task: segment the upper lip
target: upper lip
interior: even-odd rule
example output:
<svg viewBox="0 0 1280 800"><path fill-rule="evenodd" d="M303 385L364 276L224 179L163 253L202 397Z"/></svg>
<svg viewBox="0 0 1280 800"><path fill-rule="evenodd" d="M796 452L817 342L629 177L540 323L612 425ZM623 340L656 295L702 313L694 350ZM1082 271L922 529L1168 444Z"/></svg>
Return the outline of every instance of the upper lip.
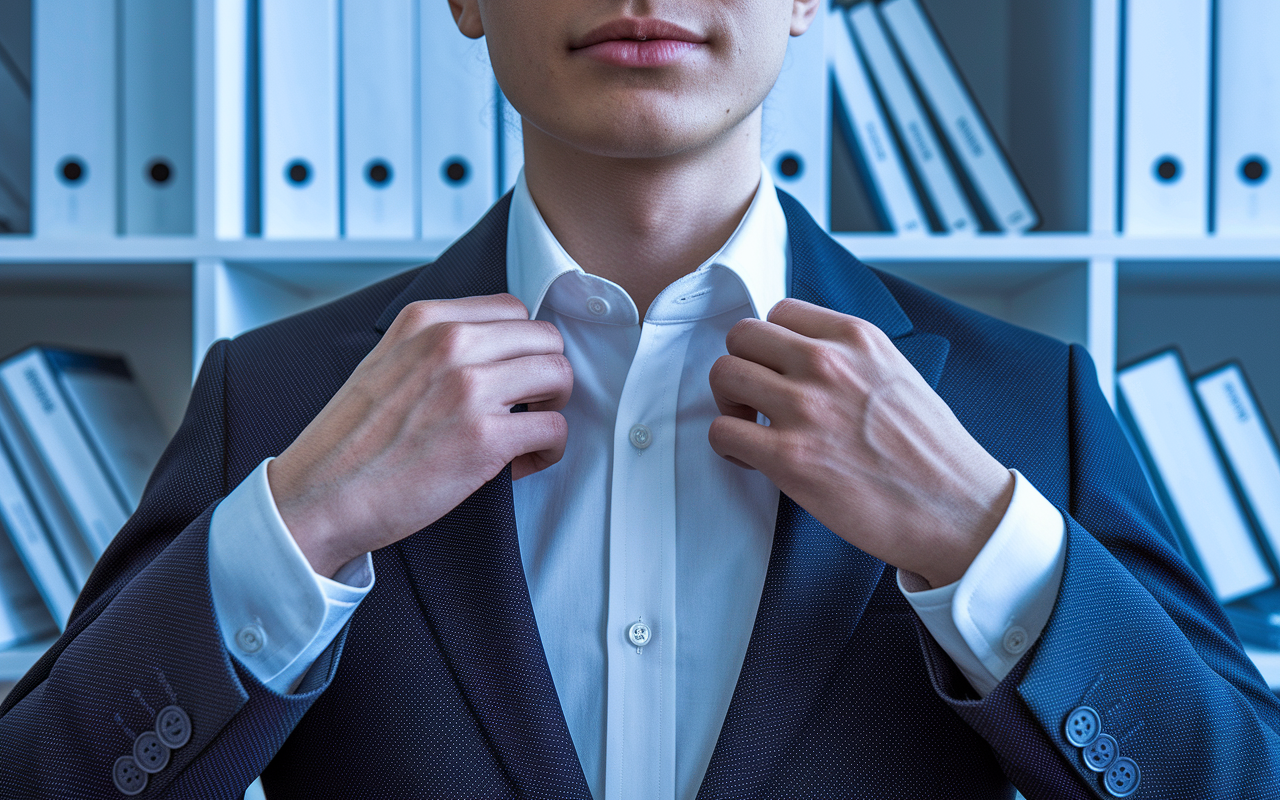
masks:
<svg viewBox="0 0 1280 800"><path fill-rule="evenodd" d="M625 17L612 20L597 27L588 33L570 48L579 49L612 40L655 40L659 39L703 43L707 39L674 23L654 18Z"/></svg>

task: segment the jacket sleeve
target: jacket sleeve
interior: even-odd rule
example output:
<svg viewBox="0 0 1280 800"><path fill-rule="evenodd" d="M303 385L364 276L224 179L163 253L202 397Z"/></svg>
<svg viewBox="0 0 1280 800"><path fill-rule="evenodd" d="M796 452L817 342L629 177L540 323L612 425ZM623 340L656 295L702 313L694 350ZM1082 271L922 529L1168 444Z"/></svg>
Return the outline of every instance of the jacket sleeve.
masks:
<svg viewBox="0 0 1280 800"><path fill-rule="evenodd" d="M0 705L0 796L18 798L153 797L238 797L269 761L312 702L328 685L346 634L340 634L303 681L299 692L288 696L271 691L230 658L222 642L208 583L207 536L211 513L226 492L224 396L226 341L209 349L182 424L153 472L139 507L100 560L80 596L66 631Z"/></svg>
<svg viewBox="0 0 1280 800"><path fill-rule="evenodd" d="M1061 509L1067 526L1066 560L1059 597L1040 640L990 695L977 700L943 653L921 630L928 668L939 695L992 745L1009 777L1030 800L1074 797L1187 799L1280 797L1280 704L1245 653L1214 596L1187 564L1098 385L1092 361L1082 347L1072 345L1070 357L1070 507Z"/></svg>

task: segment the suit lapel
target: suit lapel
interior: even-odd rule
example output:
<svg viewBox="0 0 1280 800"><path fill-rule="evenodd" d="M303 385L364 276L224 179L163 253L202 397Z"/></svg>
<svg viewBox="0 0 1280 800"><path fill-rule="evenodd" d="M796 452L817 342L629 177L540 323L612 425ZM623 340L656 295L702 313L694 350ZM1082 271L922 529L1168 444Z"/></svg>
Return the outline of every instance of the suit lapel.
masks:
<svg viewBox="0 0 1280 800"><path fill-rule="evenodd" d="M522 796L590 797L554 686L536 624L520 557L508 469L436 523L395 545L442 651L504 770ZM744 663L698 798L758 796L828 679L886 565L842 541L784 495L780 503L773 546L760 605ZM880 279L824 233L790 195L778 191L787 218L791 258L790 296L867 319L881 328L935 389L950 347L945 337L918 332ZM376 328L384 332L404 307L417 299L462 297L506 292L506 240L510 195L500 200L474 228L416 276L379 317Z"/></svg>
<svg viewBox="0 0 1280 800"><path fill-rule="evenodd" d="M827 682L885 568L885 564L841 540L785 495L781 498L771 555L757 617L737 685L699 794L699 799L756 797L765 789L776 764L803 725L816 698ZM936 389L950 345L942 336L914 331L910 320L878 277L825 234L790 195L778 191L788 222L788 237L791 250L790 296L872 321L885 332L918 371Z"/></svg>
<svg viewBox="0 0 1280 800"><path fill-rule="evenodd" d="M566 723L541 642L522 565L516 529L509 467L439 521L395 545L441 650L503 770L522 797L590 798L590 793ZM385 331L402 308L416 300L454 298L506 292L506 237L510 198L508 194L468 233L430 265L425 266L377 320L378 330Z"/></svg>
<svg viewBox="0 0 1280 800"><path fill-rule="evenodd" d="M451 299L507 292L506 266L507 230L511 196L509 192L498 200L480 221L431 263L424 266L402 291L384 310L375 323L376 331L385 332L402 309L411 302L426 299Z"/></svg>

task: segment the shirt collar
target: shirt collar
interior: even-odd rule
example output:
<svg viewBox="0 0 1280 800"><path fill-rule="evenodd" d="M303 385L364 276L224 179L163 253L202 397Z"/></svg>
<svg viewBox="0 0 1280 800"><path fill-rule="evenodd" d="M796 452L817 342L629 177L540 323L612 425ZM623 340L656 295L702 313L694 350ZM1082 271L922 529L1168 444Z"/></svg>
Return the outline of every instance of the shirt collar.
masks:
<svg viewBox="0 0 1280 800"><path fill-rule="evenodd" d="M776 303L786 296L788 251L786 219L768 169L761 163L761 180L752 202L735 230L721 248L697 269L702 270L717 265L728 269L741 281L757 317L764 318ZM552 283L567 272L585 272L558 242L546 224L529 192L522 168L514 187L509 216L506 266L508 290L528 308L531 319L536 317Z"/></svg>

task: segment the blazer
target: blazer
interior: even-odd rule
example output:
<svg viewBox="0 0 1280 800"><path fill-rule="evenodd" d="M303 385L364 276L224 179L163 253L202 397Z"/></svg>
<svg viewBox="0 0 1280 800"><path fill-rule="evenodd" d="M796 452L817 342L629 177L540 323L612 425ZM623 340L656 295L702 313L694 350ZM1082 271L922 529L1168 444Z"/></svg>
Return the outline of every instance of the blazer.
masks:
<svg viewBox="0 0 1280 800"><path fill-rule="evenodd" d="M1216 601L1185 561L1103 396L1087 352L985 316L860 263L823 232L789 194L778 192L788 219L792 296L870 320L886 333L992 456L1023 474L1065 515L1068 547L1060 594L1043 635L993 693L981 700L917 620L895 585L895 571L834 535L788 498L782 498L768 571L748 650L699 797L1010 798L1015 784L1031 800L1114 796L1137 785L1136 798L1280 797L1280 704L1248 660ZM373 554L378 583L293 695L270 692L227 654L216 623L208 584L207 533L212 508L264 458L281 452L334 394L407 302L504 292L508 195L436 261L306 312L210 347L183 422L152 476L139 508L109 547L83 590L67 630L0 705L0 797L73 797L218 798L239 796L259 772L271 798L588 798L589 792L552 683L520 561L508 469L434 524ZM1111 777L1088 768L1080 742L1101 732L1109 735L1128 765ZM153 772L144 775L120 757L132 753Z"/></svg>

